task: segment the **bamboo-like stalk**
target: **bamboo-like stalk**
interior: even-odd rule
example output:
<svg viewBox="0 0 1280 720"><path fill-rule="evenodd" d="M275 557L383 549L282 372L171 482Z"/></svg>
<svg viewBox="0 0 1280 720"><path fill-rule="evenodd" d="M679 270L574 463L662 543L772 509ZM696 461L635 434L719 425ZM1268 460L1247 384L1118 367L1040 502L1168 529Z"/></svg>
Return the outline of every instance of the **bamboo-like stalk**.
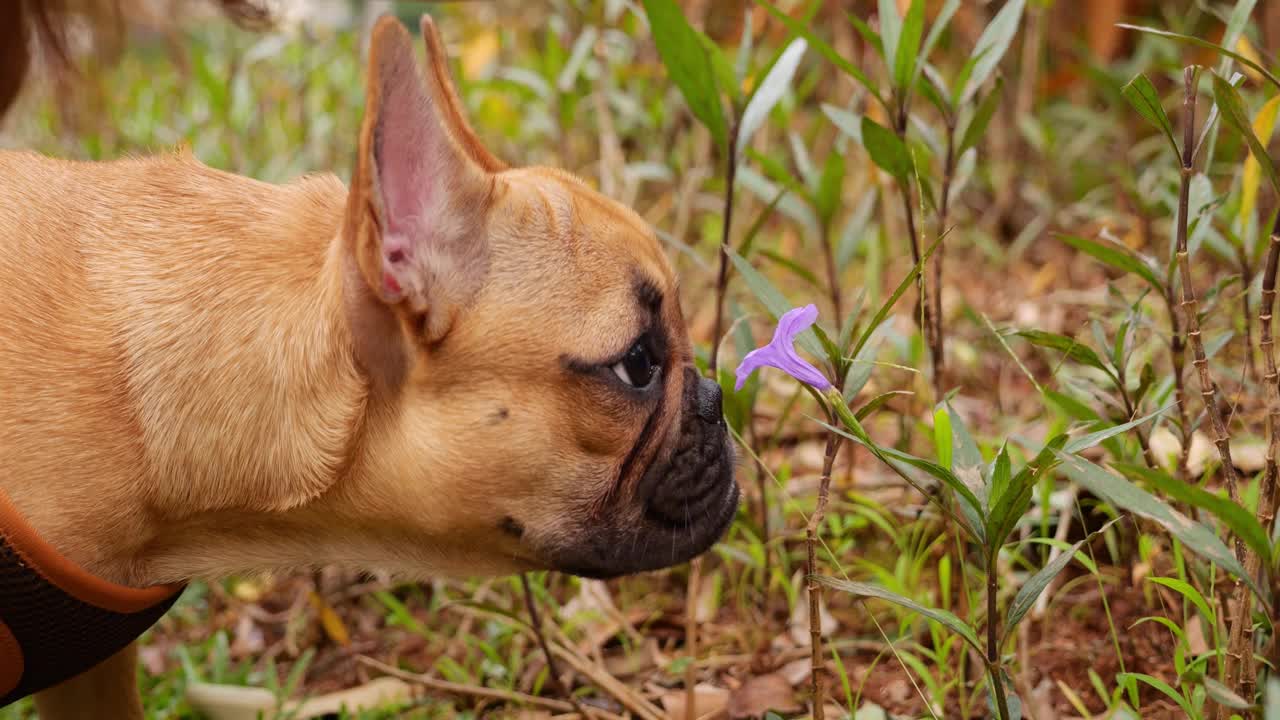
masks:
<svg viewBox="0 0 1280 720"><path fill-rule="evenodd" d="M1192 280L1187 243L1189 210L1189 189L1194 169L1196 88L1198 76L1195 67L1186 67L1184 71L1183 132L1178 215L1176 225L1176 253L1182 284L1181 304L1188 342L1193 352L1193 365L1196 370L1205 411L1214 434L1214 443L1218 451L1230 498L1234 502L1239 502L1239 477L1231 457L1228 432L1222 417L1216 386L1213 382L1203 344L1198 315L1198 304ZM1242 662L1241 657L1232 655L1230 648L1241 642L1236 636L1243 631L1241 622L1233 622L1230 630L1231 640L1225 663L1223 683L1235 691L1239 679ZM1237 611L1248 603L1248 595L1242 583L1237 578L1234 590ZM1236 541L1236 556L1243 558L1242 543ZM1225 717L1226 708L1219 707L1218 717Z"/></svg>
<svg viewBox="0 0 1280 720"><path fill-rule="evenodd" d="M1267 444L1264 475L1259 489L1258 519L1269 535L1274 523L1277 474L1277 451L1280 447L1280 383L1274 353L1274 340L1272 322L1276 293L1275 282L1280 256L1280 235L1272 233L1264 272L1259 313L1259 345L1264 363L1263 383L1268 397L1268 411L1266 421ZM1229 661L1239 662L1238 693L1243 698L1252 698L1256 690L1256 666L1253 660L1254 640L1251 616L1252 595L1246 590L1241 590L1237 595L1228 651ZM1261 569L1261 556L1249 549L1246 554L1245 571L1251 577L1257 578Z"/></svg>
<svg viewBox="0 0 1280 720"><path fill-rule="evenodd" d="M1233 501L1238 501L1239 477L1231 458L1228 433L1222 415L1215 385L1210 373L1202 339L1198 315L1198 304L1193 285L1188 255L1187 240L1190 183L1193 173L1194 128L1196 99L1195 88L1196 71L1191 66L1184 70L1184 132L1177 226L1177 257L1182 284L1181 306L1187 331L1186 335L1193 353L1193 365L1196 369L1204 407L1215 436L1214 441L1219 453L1229 493Z"/></svg>

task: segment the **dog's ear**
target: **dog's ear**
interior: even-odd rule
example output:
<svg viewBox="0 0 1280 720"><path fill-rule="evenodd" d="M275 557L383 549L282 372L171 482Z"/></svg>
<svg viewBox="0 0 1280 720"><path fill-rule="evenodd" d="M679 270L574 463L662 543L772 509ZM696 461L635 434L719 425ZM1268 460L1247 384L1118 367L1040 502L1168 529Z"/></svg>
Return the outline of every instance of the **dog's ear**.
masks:
<svg viewBox="0 0 1280 720"><path fill-rule="evenodd" d="M484 226L495 176L505 166L485 149L463 117L460 103L450 80L443 45L431 19L424 17L421 25L427 51L427 73L420 72L410 34L394 16L382 16L373 28L366 80L366 104L344 230L363 279L376 298L396 311L415 341L431 345L446 334L460 310L470 302L487 275L488 251Z"/></svg>

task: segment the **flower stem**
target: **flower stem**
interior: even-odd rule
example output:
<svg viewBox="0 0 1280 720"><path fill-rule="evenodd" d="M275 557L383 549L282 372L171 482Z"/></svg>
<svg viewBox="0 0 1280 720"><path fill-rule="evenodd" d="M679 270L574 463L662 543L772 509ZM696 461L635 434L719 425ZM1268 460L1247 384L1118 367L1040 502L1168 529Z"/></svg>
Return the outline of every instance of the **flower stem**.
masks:
<svg viewBox="0 0 1280 720"><path fill-rule="evenodd" d="M988 558L986 598L987 604L987 670L998 714L999 720L1009 720L1010 716L1002 678L998 632L998 609L997 605L998 583L996 568L998 548L991 552Z"/></svg>
<svg viewBox="0 0 1280 720"><path fill-rule="evenodd" d="M806 562L807 590L809 605L809 625L811 644L811 687L813 699L813 720L825 720L825 698L822 673L825 666L822 645L821 620L820 611L821 587L817 582L816 547L818 543L817 534L822 522L828 500L831 475L843 438L833 432L828 432L822 472L815 509L806 526ZM830 417L831 422L835 423L835 417Z"/></svg>
<svg viewBox="0 0 1280 720"><path fill-rule="evenodd" d="M730 140L727 160L722 235L719 268L717 278L715 302L715 315L708 367L713 374L713 379L718 379L716 375L719 349L724 320L723 315L729 277L729 258L728 254L734 207L734 190L737 166L736 139L739 123L735 120L729 136Z"/></svg>

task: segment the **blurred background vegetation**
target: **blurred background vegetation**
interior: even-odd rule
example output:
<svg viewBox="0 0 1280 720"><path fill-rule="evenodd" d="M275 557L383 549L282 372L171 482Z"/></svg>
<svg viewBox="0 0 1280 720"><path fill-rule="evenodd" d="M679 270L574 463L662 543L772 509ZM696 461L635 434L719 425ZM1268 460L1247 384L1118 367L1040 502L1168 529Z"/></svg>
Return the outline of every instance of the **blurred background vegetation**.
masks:
<svg viewBox="0 0 1280 720"><path fill-rule="evenodd" d="M746 498L730 535L697 565L604 583L536 573L528 584L561 675L550 679L518 578L409 584L341 570L194 584L145 641L141 674L150 718L220 717L264 688L269 717L309 716L291 701L361 687L395 669L417 675L359 717L543 717L585 709L603 717L790 717L814 715L811 669L820 664L823 715L861 719L1005 715L988 691L993 676L1002 680L1009 713L1029 718L1262 716L1280 719L1280 694L1264 692L1275 652L1272 574L1274 473L1267 422L1272 387L1260 315L1276 200L1265 161L1217 106L1209 71L1236 81L1242 118L1265 149L1275 126L1280 3L1107 0L777 0L406 2L276 1L274 30L242 30L199 2L139 0L126 43L101 47L82 37L78 79L36 82L0 134L0 147L27 147L65 158L102 159L188 147L207 165L277 183L318 171L348 178L362 108L364 31L379 12L397 12L413 29L422 11L439 17L463 99L479 135L509 163L560 165L640 212L669 246L703 368L715 345ZM813 302L836 349L828 362L867 436L838 436L817 421L825 409L787 377L767 371L734 393L732 371L745 352L766 341L781 310ZM717 97L693 97L681 80L704 69L667 66L651 16L668 4L694 29ZM1216 418L1205 413L1187 336L1174 241L1186 221L1207 368L1219 388ZM1216 118L1189 174L1182 223L1177 222L1183 174L1168 143L1182 133L1183 66L1203 66L1195 133ZM831 492L815 533L817 573L849 584L824 591L814 619L806 576L806 529L826 480ZM997 495L1020 476L1026 484L1003 535L976 543L971 524L996 525ZM1059 470L1039 461L1058 434L1086 439ZM1118 27L1124 21L1227 45L1243 62L1196 43ZM1214 450L1218 424L1230 437L1231 467ZM985 628L1005 621L1009 629L989 655ZM1231 537L1260 538L1252 566ZM761 86L755 126L733 143ZM954 478L981 496L973 519ZM1245 575L1257 586L1256 601L1232 579ZM811 627L825 642L813 659ZM28 717L26 703L0 717Z"/></svg>

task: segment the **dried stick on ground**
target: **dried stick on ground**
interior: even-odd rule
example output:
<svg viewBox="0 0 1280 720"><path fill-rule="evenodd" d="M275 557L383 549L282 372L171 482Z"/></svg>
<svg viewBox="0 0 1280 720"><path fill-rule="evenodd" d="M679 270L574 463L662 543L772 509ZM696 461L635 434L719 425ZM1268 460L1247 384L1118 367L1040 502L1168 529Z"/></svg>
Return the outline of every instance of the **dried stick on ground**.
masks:
<svg viewBox="0 0 1280 720"><path fill-rule="evenodd" d="M1198 73L1195 67L1186 67L1184 71L1184 97L1183 108L1184 120L1178 215L1176 225L1177 253L1182 289L1181 303L1188 341L1193 353L1193 364L1196 369L1205 411L1214 434L1214 442L1218 450L1230 497L1233 502L1239 502L1239 478L1231 457L1228 433L1222 415L1217 390L1210 373L1202 339L1198 315L1198 306L1191 275L1187 242L1189 206L1189 189L1194 170L1195 136L1195 114ZM1223 682L1234 692L1240 675L1241 657L1233 657L1229 649L1225 664ZM1237 578L1234 593L1238 607L1249 604L1247 591ZM1238 642L1237 634L1243 632L1243 622L1233 622L1231 627L1232 645ZM1242 555L1242 544L1236 541L1237 556ZM1219 707L1219 717L1227 717L1225 708Z"/></svg>
<svg viewBox="0 0 1280 720"><path fill-rule="evenodd" d="M438 692L461 697L473 697L527 705L562 712L575 712L574 706L568 702L550 699L507 690L451 682L425 675L407 672L368 656L360 655L355 658L357 662L390 676L404 680Z"/></svg>

